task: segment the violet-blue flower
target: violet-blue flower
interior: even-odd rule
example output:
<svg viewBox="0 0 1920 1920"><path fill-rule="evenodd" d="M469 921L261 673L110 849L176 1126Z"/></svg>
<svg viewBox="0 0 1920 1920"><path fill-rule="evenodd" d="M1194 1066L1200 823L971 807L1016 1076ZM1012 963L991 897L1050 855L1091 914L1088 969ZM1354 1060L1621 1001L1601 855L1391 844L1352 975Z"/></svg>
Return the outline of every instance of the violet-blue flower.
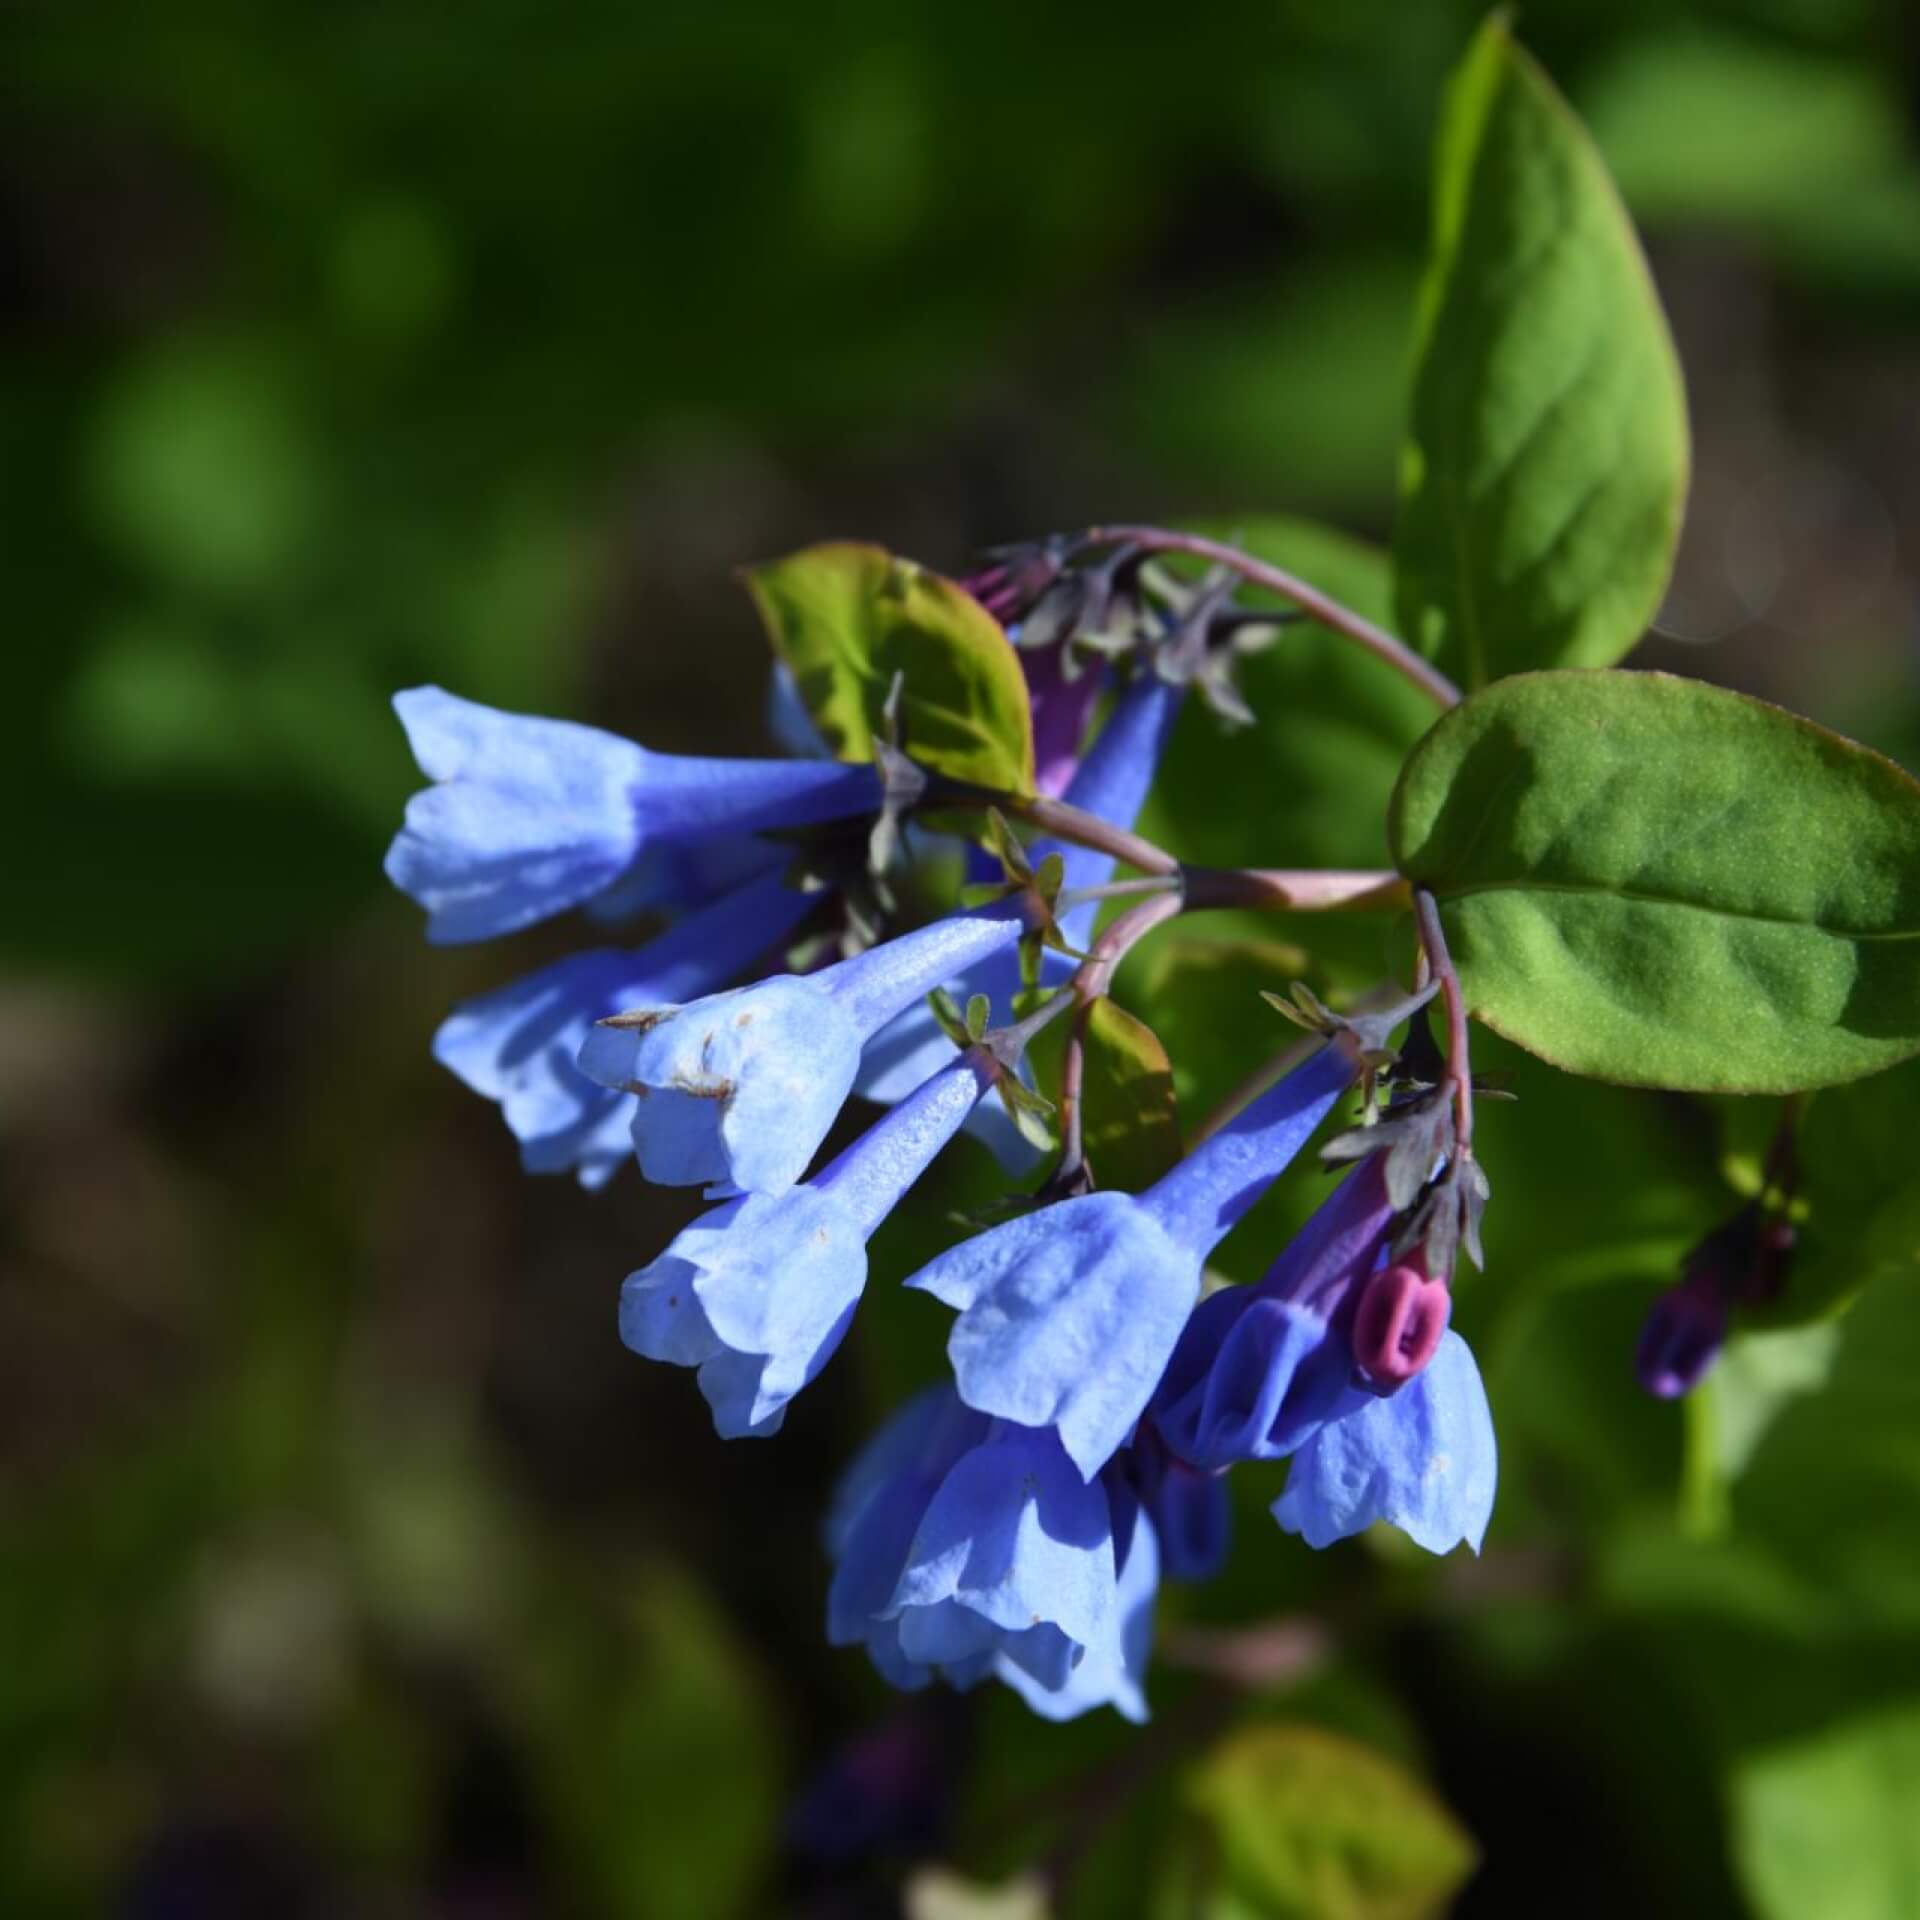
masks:
<svg viewBox="0 0 1920 1920"><path fill-rule="evenodd" d="M1393 1218L1380 1155L1374 1154L1348 1174L1256 1285L1221 1288L1194 1309L1154 1397L1153 1423L1176 1456L1200 1467L1221 1468L1240 1461L1286 1457L1329 1417L1351 1388L1356 1363L1346 1333L1354 1295L1381 1260Z"/></svg>
<svg viewBox="0 0 1920 1920"><path fill-rule="evenodd" d="M394 702L420 767L435 784L414 796L385 862L389 878L429 911L429 939L440 943L488 939L583 904L626 877L654 842L813 822L867 811L879 805L879 781L872 767L792 760L729 760L655 754L602 730L563 721L504 713L428 686L402 691Z"/></svg>
<svg viewBox="0 0 1920 1920"><path fill-rule="evenodd" d="M1143 1194L1096 1191L1008 1221L939 1255L909 1281L960 1313L947 1346L962 1399L981 1411L1034 1427L1056 1426L1068 1455L1089 1480L1124 1442L1160 1380L1198 1294L1203 1261L1290 1161L1359 1072L1355 1048L1344 1032L1318 1050Z"/></svg>
<svg viewBox="0 0 1920 1920"><path fill-rule="evenodd" d="M626 1280L621 1296L620 1327L623 1343L647 1358L698 1368L699 1383L723 1438L776 1432L789 1399L816 1376L840 1344L867 1279L866 1241L959 1126L993 1078L993 1066L971 1048L836 1157L813 1181L777 1195L754 1193L723 1202L681 1232L658 1259Z"/></svg>
<svg viewBox="0 0 1920 1920"><path fill-rule="evenodd" d="M1292 1457L1287 1485L1272 1509L1282 1527L1318 1549L1384 1520L1432 1553L1445 1553L1464 1540L1478 1553L1491 1513L1497 1479L1497 1451L1490 1411L1480 1374L1464 1339L1449 1329L1421 1374L1387 1397L1355 1390L1343 1410L1319 1427Z"/></svg>
<svg viewBox="0 0 1920 1920"><path fill-rule="evenodd" d="M1069 803L1114 824L1130 827L1144 803L1186 690L1143 671L1127 686L1065 790ZM925 1000L910 1005L876 1035L863 1056L854 1092L883 1106L904 1097L945 1058L949 1042ZM988 997L996 1023L1008 1020L1021 980L1016 955L1001 952L943 984L963 1004L978 993ZM1030 1170L1038 1156L998 1101L977 1107L968 1127L1013 1174ZM1035 864L1053 852L1062 856L1064 891L1102 886L1113 874L1114 858L1086 848L1042 839L1029 850ZM1060 915L1061 929L1069 945L1083 948L1092 933L1098 902L1086 901ZM1073 967L1066 957L1050 950L1042 956L1043 984L1060 985ZM1097 685L1098 676L1090 666L1081 678ZM1030 668L1037 655L1021 655Z"/></svg>
<svg viewBox="0 0 1920 1920"><path fill-rule="evenodd" d="M596 949L568 957L460 1006L438 1029L434 1056L477 1092L498 1103L530 1173L576 1170L583 1185L597 1187L632 1156L631 1126L637 1097L591 1080L578 1069L577 1055L596 1022L635 1002L681 1000L719 988L779 942L811 907L815 897L785 886L778 874L767 874L688 917L639 949Z"/></svg>
<svg viewBox="0 0 1920 1920"><path fill-rule="evenodd" d="M863 1046L902 1009L971 963L1019 939L1028 908L1014 899L935 923L803 978L786 974L680 1005L633 1009L592 1030L578 1058L582 1073L606 1086L637 1095L631 1132L644 1174L662 1184L708 1184L767 1194L782 1193L802 1176L853 1086Z"/></svg>
<svg viewBox="0 0 1920 1920"><path fill-rule="evenodd" d="M961 1688L997 1675L1048 1717L1067 1718L1103 1703L1144 1718L1141 1688L1159 1565L1149 1522L1139 1521L1124 1566L1117 1564L1108 1491L1078 1475L1053 1432L988 1419L966 1407L948 1387L923 1394L886 1425L854 1464L835 1499L826 1535L835 1566L828 1607L828 1638L837 1645L864 1644L878 1669L897 1686L919 1687L936 1675Z"/></svg>

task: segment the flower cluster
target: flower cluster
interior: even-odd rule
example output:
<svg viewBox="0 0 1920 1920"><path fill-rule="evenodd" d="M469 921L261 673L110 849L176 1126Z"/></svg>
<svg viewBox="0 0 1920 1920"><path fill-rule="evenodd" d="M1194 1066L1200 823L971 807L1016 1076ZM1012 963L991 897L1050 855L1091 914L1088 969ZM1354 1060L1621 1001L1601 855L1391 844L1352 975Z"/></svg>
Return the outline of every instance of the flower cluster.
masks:
<svg viewBox="0 0 1920 1920"><path fill-rule="evenodd" d="M1024 1044L1058 1014L1079 1022L1111 976L1121 919L1094 937L1114 841L1140 811L1189 686L1219 703L1238 621L1218 588L1155 583L1125 546L1076 569L1070 552L1017 550L976 580L981 599L1023 637L1044 792L1062 797L1051 831L1006 870L975 868L988 902L864 944L809 836L847 843L898 799L871 765L836 763L813 752L789 682L778 703L793 758L732 761L661 756L588 727L500 713L427 688L395 702L429 787L413 799L386 866L441 942L486 939L575 908L607 928L643 912L666 924L638 946L594 945L457 1008L435 1037L436 1057L501 1110L527 1168L601 1184L631 1157L650 1181L703 1188L711 1206L623 1285L619 1334L637 1355L693 1369L721 1436L769 1436L844 1342L868 1280L868 1241L959 1131L974 1132L1015 1176L1042 1168L1015 1118L1040 1106ZM1141 1719L1158 1581L1205 1578L1227 1550L1224 1471L1240 1462L1290 1461L1275 1518L1314 1548L1385 1521L1433 1552L1480 1542L1494 1497L1495 1451L1486 1400L1470 1351L1449 1325L1453 1238L1425 1231L1437 1191L1458 1189L1466 1156L1443 1121L1448 1089L1398 1068L1388 1037L1434 989L1381 1015L1341 1019L1312 1003L1305 1054L1143 1192L1098 1188L1075 1140L1019 1211L943 1252L905 1282L951 1311L950 1375L887 1421L846 1474L828 1519L828 1632L902 1687L999 1679L1054 1719L1104 1704ZM1259 1284L1208 1289L1208 1259L1342 1102L1361 1089L1370 1126L1383 1077L1401 1090L1375 1133L1345 1136L1346 1176ZM850 1097L879 1111L849 1145L815 1165ZM1177 874L1136 884L1167 890L1140 927L1179 909Z"/></svg>

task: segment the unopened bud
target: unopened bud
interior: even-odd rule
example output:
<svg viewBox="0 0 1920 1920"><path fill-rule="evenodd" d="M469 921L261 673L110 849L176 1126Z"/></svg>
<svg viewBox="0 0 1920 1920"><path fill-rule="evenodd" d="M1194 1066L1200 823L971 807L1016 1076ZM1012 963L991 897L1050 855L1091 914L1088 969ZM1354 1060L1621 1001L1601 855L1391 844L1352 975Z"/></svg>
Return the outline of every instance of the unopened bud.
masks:
<svg viewBox="0 0 1920 1920"><path fill-rule="evenodd" d="M1390 1266L1369 1280L1356 1308L1352 1337L1355 1361L1372 1384L1391 1393L1417 1376L1428 1365L1446 1332L1452 1303L1446 1280L1432 1277L1417 1256Z"/></svg>
<svg viewBox="0 0 1920 1920"><path fill-rule="evenodd" d="M1701 1380L1717 1358L1728 1332L1728 1311L1720 1296L1699 1284L1683 1284L1670 1289L1657 1298L1643 1327L1636 1358L1636 1369L1642 1387L1658 1397L1669 1399L1683 1396Z"/></svg>

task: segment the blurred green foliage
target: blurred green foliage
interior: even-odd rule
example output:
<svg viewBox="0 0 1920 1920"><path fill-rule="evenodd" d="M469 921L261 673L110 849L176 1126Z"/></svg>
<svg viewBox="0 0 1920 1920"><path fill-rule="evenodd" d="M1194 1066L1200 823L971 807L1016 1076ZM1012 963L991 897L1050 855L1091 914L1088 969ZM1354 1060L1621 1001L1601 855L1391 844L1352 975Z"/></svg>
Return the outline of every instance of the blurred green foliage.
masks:
<svg viewBox="0 0 1920 1920"><path fill-rule="evenodd" d="M819 1640L824 1492L873 1417L938 1367L942 1316L889 1286L775 1449L723 1448L693 1397L617 1350L613 1295L682 1209L625 1178L603 1199L521 1179L499 1125L426 1059L439 1012L549 950L430 956L377 866L412 775L385 698L409 680L624 727L663 747L754 750L765 649L729 568L827 536L865 536L946 568L983 542L1124 514L1262 529L1282 511L1388 534L1437 88L1475 25L1469 5L1224 0L1180 13L976 6L413 5L22 0L5 21L0 498L9 600L0 768L11 834L0 1019L0 1639L0 1909L10 1914L884 1915L907 1863L944 1854L1004 1879L1044 1844L1073 1843L1069 1912L1133 1912L1182 1822L1180 1729L1214 1724L1207 1632L1305 1615L1332 1633L1309 1677L1278 1668L1233 1711L1357 1738L1432 1781L1480 1849L1459 1913L1898 1918L1919 1904L1910 1814L1920 1790L1920 1396L1900 1133L1907 1078L1809 1110L1819 1304L1885 1268L1844 1322L1746 1336L1688 1418L1638 1394L1628 1360L1644 1305L1741 1179L1740 1128L1699 1104L1583 1085L1493 1045L1523 1104L1487 1114L1490 1272L1460 1303L1487 1370L1506 1471L1486 1560L1423 1566L1368 1543L1312 1557L1267 1520L1274 1484L1236 1475L1238 1552L1222 1582L1166 1604L1155 1708L1177 1762L1138 1778L1118 1723L1044 1729L1009 1699L903 1704ZM1588 119L1646 234L1691 377L1699 472L1678 581L1643 659L1755 688L1911 755L1920 387L1920 40L1896 0L1559 1L1525 11L1526 40ZM1176 755L1219 778L1163 830L1200 857L1370 864L1408 712L1325 642L1299 635L1253 664L1300 787L1263 784L1259 749L1186 718ZM1273 918L1142 955L1120 996L1167 1042L1188 1129L1254 1064L1202 1011L1254 987L1306 962ZM996 1182L964 1152L873 1254L883 1282ZM888 1732L877 1828L848 1837L817 1794L870 1721ZM1311 1199L1310 1173L1257 1212L1221 1262L1244 1277ZM1380 930L1361 922L1315 977L1331 992L1380 972ZM1358 599L1370 550L1338 548L1315 563Z"/></svg>

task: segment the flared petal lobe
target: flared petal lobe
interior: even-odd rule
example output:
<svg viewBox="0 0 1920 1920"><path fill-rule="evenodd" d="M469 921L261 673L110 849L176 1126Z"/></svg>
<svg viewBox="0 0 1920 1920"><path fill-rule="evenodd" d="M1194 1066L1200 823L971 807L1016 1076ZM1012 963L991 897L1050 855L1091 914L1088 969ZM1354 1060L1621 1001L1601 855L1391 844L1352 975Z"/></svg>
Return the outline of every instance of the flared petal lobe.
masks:
<svg viewBox="0 0 1920 1920"><path fill-rule="evenodd" d="M1323 1425L1295 1454L1285 1490L1272 1509L1281 1526L1317 1549L1362 1531L1379 1520L1395 1526L1429 1552L1444 1553L1463 1541L1478 1551L1490 1518L1497 1477L1497 1455L1491 1416L1481 1378L1465 1341L1449 1329L1425 1372L1388 1398L1355 1392L1351 1409Z"/></svg>
<svg viewBox="0 0 1920 1920"><path fill-rule="evenodd" d="M1057 1426L1065 1451L1089 1480L1123 1443L1158 1381L1199 1290L1200 1258L1174 1242L1130 1194L1099 1191L1008 1221L936 1258L908 1283L960 1312L947 1346L961 1396L970 1406L1026 1426Z"/></svg>
<svg viewBox="0 0 1920 1920"><path fill-rule="evenodd" d="M631 1154L636 1095L595 1081L580 1070L577 1057L597 1022L635 1002L680 1000L719 987L784 938L813 904L810 896L785 887L776 875L768 875L683 920L651 943L632 950L600 949L571 956L460 1006L441 1026L434 1041L434 1055L475 1091L498 1102L531 1173L577 1170L583 1185L600 1186Z"/></svg>

